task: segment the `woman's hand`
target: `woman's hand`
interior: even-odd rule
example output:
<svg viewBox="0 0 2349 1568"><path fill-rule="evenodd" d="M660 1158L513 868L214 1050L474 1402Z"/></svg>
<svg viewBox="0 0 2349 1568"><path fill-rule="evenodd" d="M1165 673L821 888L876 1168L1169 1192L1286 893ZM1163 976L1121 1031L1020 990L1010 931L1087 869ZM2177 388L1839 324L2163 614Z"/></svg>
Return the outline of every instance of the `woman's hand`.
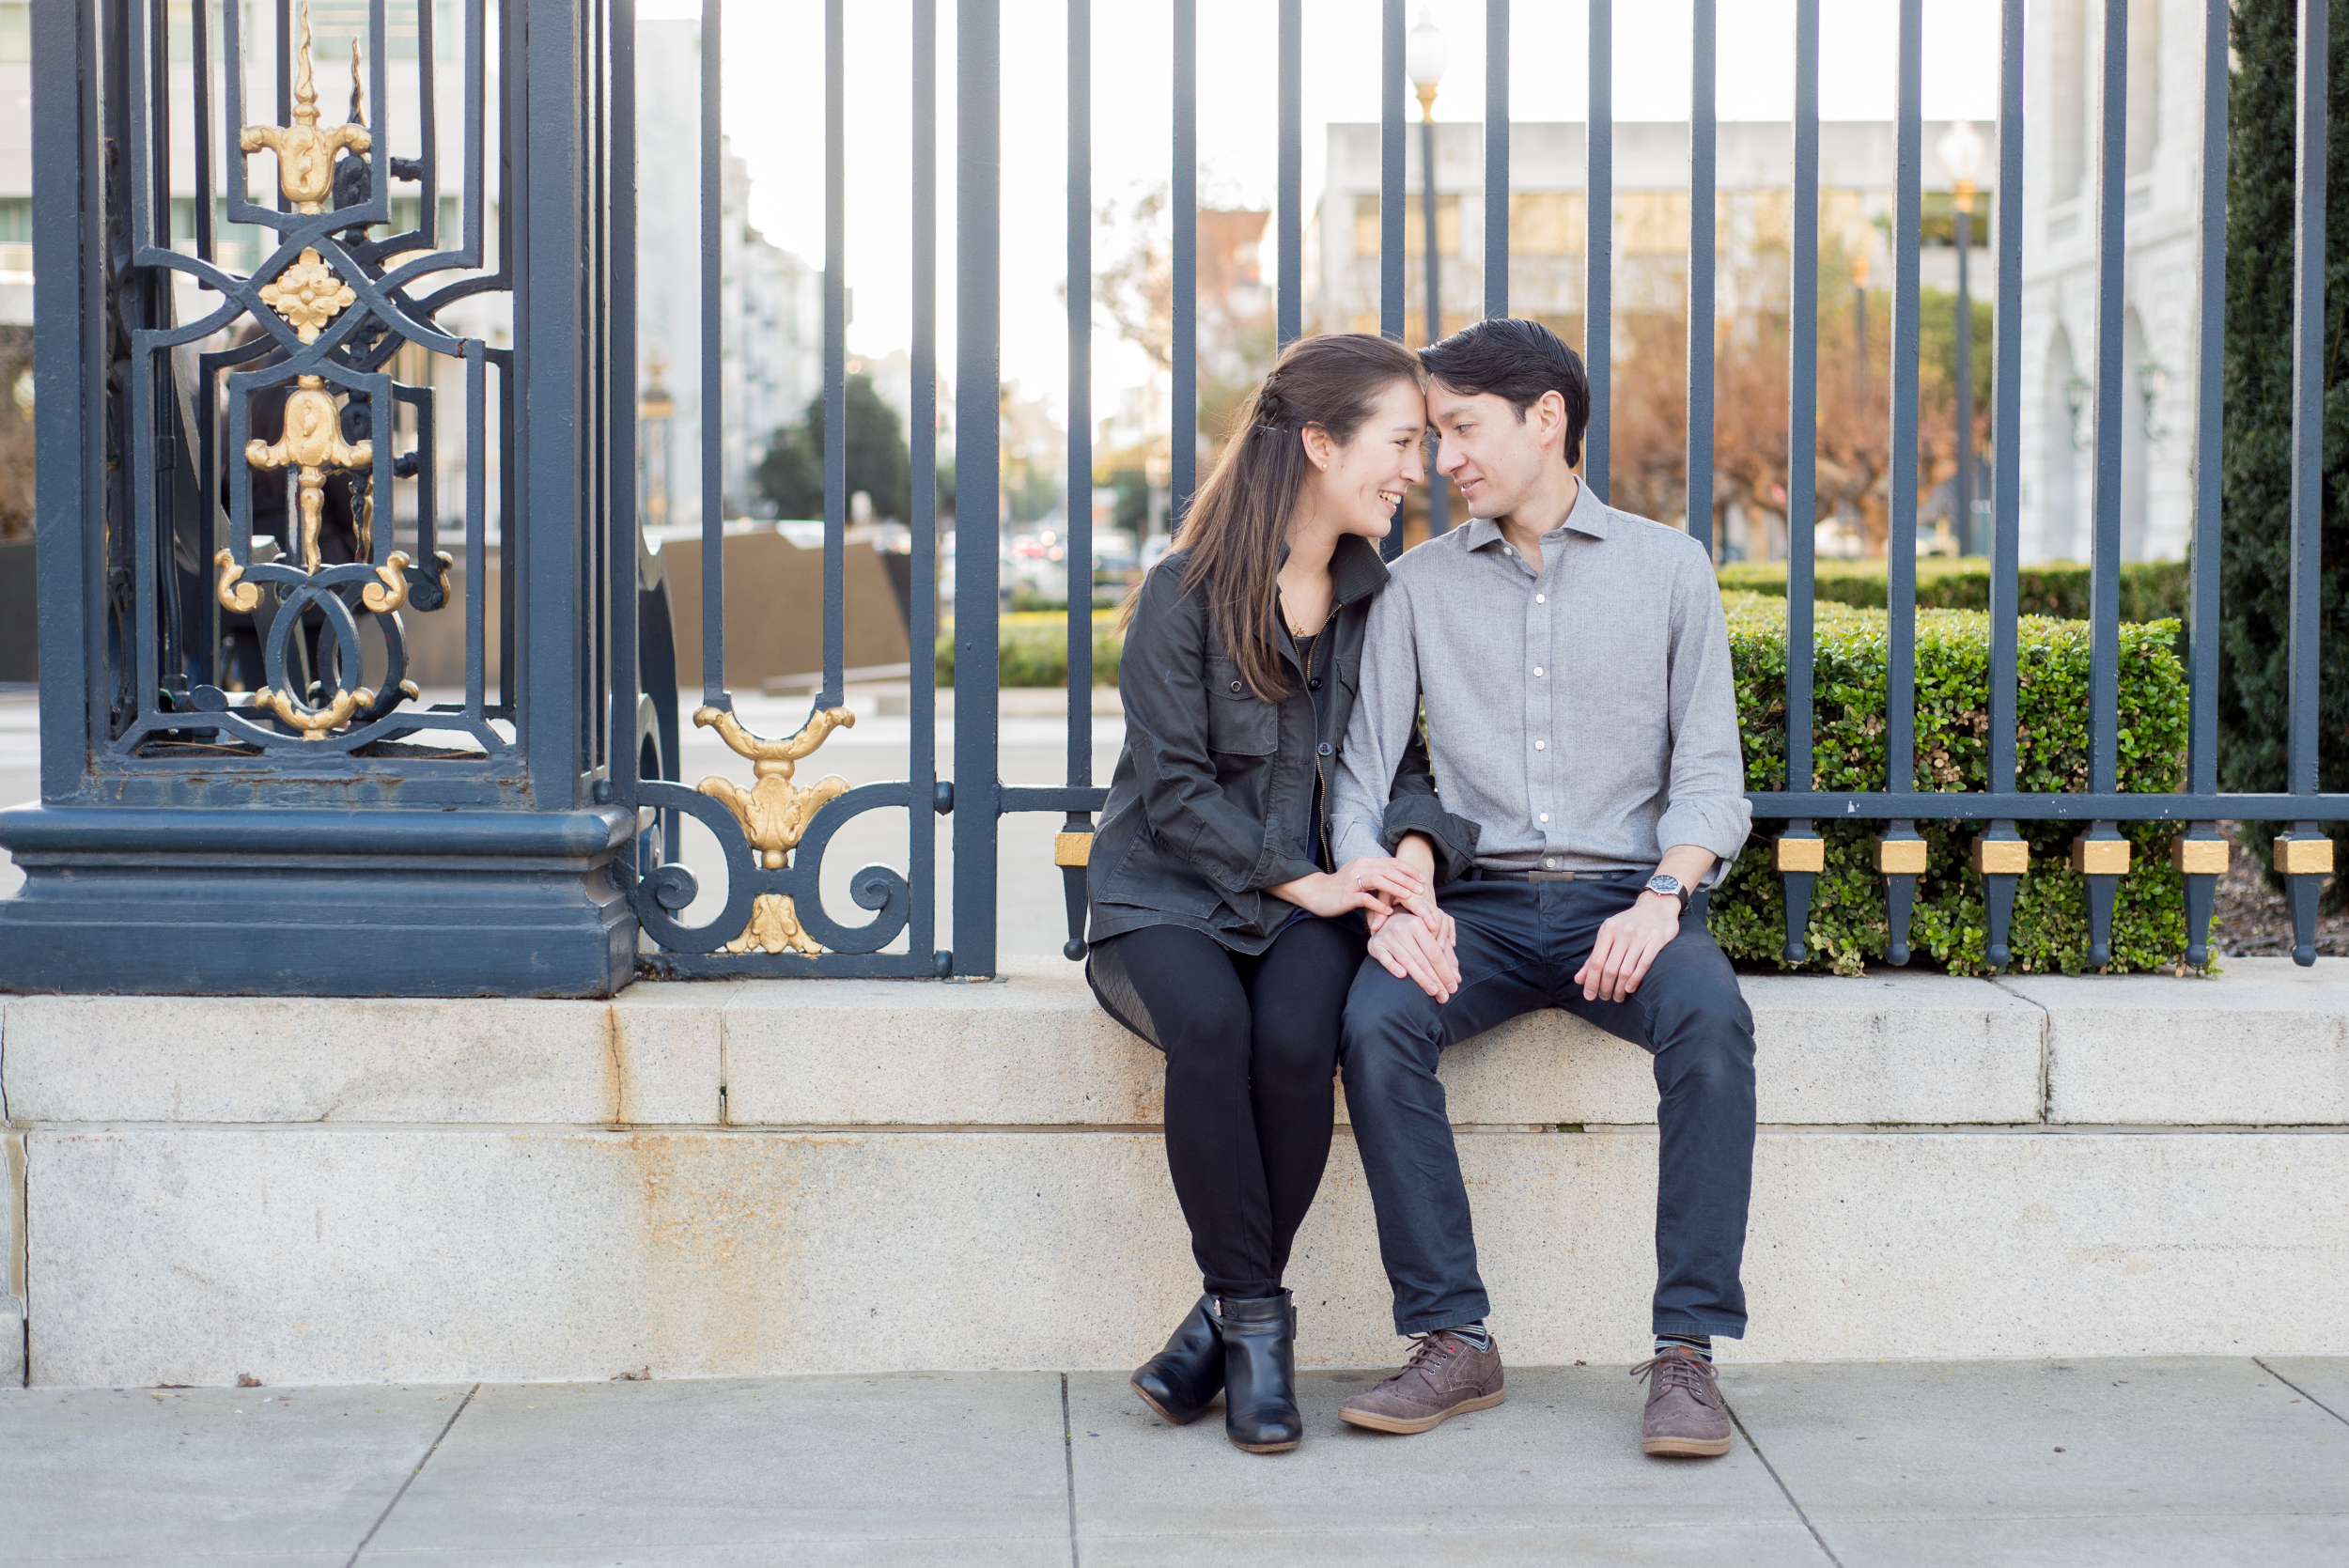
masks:
<svg viewBox="0 0 2349 1568"><path fill-rule="evenodd" d="M1322 918L1335 918L1358 908L1372 912L1374 918L1383 917L1392 907L1420 899L1427 884L1404 862L1386 856L1363 856L1347 862L1334 873L1317 873L1267 889L1271 894Z"/></svg>

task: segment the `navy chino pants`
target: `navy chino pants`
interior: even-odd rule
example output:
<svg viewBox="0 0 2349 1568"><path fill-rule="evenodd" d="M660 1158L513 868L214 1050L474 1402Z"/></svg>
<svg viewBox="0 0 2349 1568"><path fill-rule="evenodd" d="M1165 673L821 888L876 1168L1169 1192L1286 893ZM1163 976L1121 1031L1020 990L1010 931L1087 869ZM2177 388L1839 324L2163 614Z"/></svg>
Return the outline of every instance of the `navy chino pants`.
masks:
<svg viewBox="0 0 2349 1568"><path fill-rule="evenodd" d="M1651 1052L1659 1098L1659 1179L1656 1234L1658 1278L1654 1302L1654 1331L1741 1337L1748 1319L1740 1277L1756 1126L1753 1023L1728 960L1705 929L1702 896L1683 917L1679 935L1660 951L1638 990L1623 1002L1586 1001L1572 979L1591 951L1600 924L1635 902L1645 876L1627 872L1620 879L1540 882L1470 880L1446 886L1439 899L1456 923L1461 988L1444 1004L1367 958L1348 992L1340 1049L1351 1124L1371 1189L1398 1333L1420 1333L1484 1319L1490 1308L1478 1270L1470 1208L1437 1064L1442 1049L1532 1010L1560 1006Z"/></svg>

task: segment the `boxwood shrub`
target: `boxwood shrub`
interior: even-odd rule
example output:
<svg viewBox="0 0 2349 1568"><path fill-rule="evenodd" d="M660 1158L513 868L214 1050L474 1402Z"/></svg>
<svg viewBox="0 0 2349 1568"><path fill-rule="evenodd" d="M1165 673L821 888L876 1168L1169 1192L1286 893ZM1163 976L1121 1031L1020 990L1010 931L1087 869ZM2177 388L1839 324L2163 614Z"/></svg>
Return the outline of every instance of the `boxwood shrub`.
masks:
<svg viewBox="0 0 2349 1568"><path fill-rule="evenodd" d="M2187 610L2188 572L2183 563L2130 562L2120 567L2120 614L2124 623L2185 617ZM2089 566L2073 563L2055 563L2019 567L2016 590L2021 614L2086 620L2091 613ZM1988 611L1991 563L1979 557L1921 559L1916 566L1918 608ZM1888 583L1882 560L1822 560L1815 563L1814 599L1879 610L1887 605ZM1784 598L1787 580L1786 562L1728 564L1717 573L1724 592L1749 591Z"/></svg>
<svg viewBox="0 0 2349 1568"><path fill-rule="evenodd" d="M999 687L1064 687L1067 678L1066 623L1063 612L1014 613L1002 616L999 628ZM1115 686L1123 639L1114 628L1114 611L1097 611L1093 622L1093 675L1095 686ZM952 625L947 623L940 631L935 649L937 685L950 689L955 683L956 649Z"/></svg>
<svg viewBox="0 0 2349 1568"><path fill-rule="evenodd" d="M1981 791L1988 787L1988 616L1963 611L1924 611L1917 616L1915 779L1921 790ZM1882 790L1888 782L1883 714L1889 652L1883 614L1821 602L1815 619L1813 768L1819 790ZM2018 624L2018 788L2029 791L2080 791L2088 788L2090 628L2085 623L2028 616ZM2119 785L2124 791L2168 791L2184 782L2187 685L2170 621L2123 625L2121 633ZM1814 880L1803 968L1852 974L1885 954L1889 933L1884 879L1871 868L1871 841L1883 825L1822 821L1828 870ZM1749 789L1785 788L1785 600L1748 594L1725 595ZM2016 970L2075 972L2085 967L2088 932L2085 881L2065 864L2076 823L2017 824L2031 849L2031 870L2019 882L2009 942ZM1930 858L1918 888L1909 938L1914 953L1959 973L1987 972L1983 884L1968 864L1970 841L1983 823L1920 822ZM2134 846L2131 872L2120 884L2111 940L2113 971L2173 967L2185 948L2184 883L2168 860L2177 825L2123 825ZM1783 966L1783 900L1767 841L1783 824L1757 821L1754 840L1712 901L1710 929L1735 960Z"/></svg>

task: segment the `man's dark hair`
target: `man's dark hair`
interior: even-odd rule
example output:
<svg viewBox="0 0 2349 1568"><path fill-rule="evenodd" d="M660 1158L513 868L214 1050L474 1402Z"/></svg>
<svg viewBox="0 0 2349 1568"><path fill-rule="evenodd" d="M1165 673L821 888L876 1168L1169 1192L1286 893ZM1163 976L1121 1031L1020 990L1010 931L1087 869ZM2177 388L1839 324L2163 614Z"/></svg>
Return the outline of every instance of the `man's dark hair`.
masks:
<svg viewBox="0 0 2349 1568"><path fill-rule="evenodd" d="M1521 424L1528 410L1547 392L1557 391L1563 398L1567 424L1563 456L1570 468L1579 463L1590 410L1589 387L1582 359L1548 327L1529 319L1496 318L1481 320L1419 351L1422 364L1434 380L1467 395L1495 394L1512 404Z"/></svg>

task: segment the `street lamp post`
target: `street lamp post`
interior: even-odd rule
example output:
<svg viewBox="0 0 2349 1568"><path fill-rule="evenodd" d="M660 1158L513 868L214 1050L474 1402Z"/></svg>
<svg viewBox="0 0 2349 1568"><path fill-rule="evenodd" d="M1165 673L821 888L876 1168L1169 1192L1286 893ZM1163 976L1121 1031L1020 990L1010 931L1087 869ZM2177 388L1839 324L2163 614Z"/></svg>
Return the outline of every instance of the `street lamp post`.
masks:
<svg viewBox="0 0 2349 1568"><path fill-rule="evenodd" d="M1971 320L1969 287L1970 229L1976 184L1984 151L1983 140L1967 120L1954 121L1939 140L1936 150L1952 184L1957 263L1955 343L1956 365L1956 467L1952 511L1956 520L1957 550L1965 554L1973 544Z"/></svg>
<svg viewBox="0 0 2349 1568"><path fill-rule="evenodd" d="M1433 108L1440 77L1448 62L1448 44L1423 7L1421 18L1407 39L1406 71L1415 87L1423 114L1421 130L1422 154L1423 250L1425 288L1425 341L1432 344L1441 338L1439 249L1438 241L1438 200ZM1441 475L1431 472L1428 477L1428 515L1430 537L1449 531L1449 495Z"/></svg>

